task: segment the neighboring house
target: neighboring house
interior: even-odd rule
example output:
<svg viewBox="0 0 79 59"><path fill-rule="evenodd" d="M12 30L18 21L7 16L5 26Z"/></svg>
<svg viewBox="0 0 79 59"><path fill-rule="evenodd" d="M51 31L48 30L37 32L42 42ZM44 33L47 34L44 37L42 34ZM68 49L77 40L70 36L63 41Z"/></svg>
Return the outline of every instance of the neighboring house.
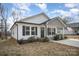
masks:
<svg viewBox="0 0 79 59"><path fill-rule="evenodd" d="M0 24L0 36L3 30L3 34L5 31L5 25L4 23L2 28L1 25L1 21Z"/></svg>
<svg viewBox="0 0 79 59"><path fill-rule="evenodd" d="M2 24L2 26L0 21L0 32L2 32L2 29L4 33L5 31L5 23ZM9 25L8 23L6 29L8 29Z"/></svg>
<svg viewBox="0 0 79 59"><path fill-rule="evenodd" d="M28 38L33 36L38 37L42 37L40 38L45 37L51 37L56 34L63 34L64 36L64 29L66 26L63 21L62 21L60 17L56 17L51 19L49 19L49 17L43 13L41 13L39 14L34 16L28 17L22 20L18 21L14 23L10 30L11 30L12 37L17 38L15 39L19 40L23 38L24 39L28 39Z"/></svg>
<svg viewBox="0 0 79 59"><path fill-rule="evenodd" d="M75 34L79 34L79 23L78 22L76 23L71 23L67 25L73 29Z"/></svg>

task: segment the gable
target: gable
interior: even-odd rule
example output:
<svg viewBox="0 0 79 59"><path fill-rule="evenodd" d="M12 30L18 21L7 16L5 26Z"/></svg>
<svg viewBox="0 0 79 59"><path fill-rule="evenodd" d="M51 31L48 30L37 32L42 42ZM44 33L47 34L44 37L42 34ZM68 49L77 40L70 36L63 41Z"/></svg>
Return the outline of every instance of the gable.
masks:
<svg viewBox="0 0 79 59"><path fill-rule="evenodd" d="M62 19L57 18L53 18L47 22L48 26L57 27L65 27L65 24L60 20Z"/></svg>
<svg viewBox="0 0 79 59"><path fill-rule="evenodd" d="M33 23L40 24L48 20L49 18L43 13L30 17L24 19L21 21L26 22Z"/></svg>

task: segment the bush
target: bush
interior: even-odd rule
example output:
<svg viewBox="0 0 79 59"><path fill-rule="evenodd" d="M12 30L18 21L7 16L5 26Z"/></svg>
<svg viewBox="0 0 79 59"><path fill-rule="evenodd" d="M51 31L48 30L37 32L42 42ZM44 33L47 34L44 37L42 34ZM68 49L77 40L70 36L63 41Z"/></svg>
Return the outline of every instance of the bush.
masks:
<svg viewBox="0 0 79 59"><path fill-rule="evenodd" d="M67 39L69 37L65 36L64 39Z"/></svg>
<svg viewBox="0 0 79 59"><path fill-rule="evenodd" d="M35 42L36 41L35 37L29 37L27 40L27 42Z"/></svg>
<svg viewBox="0 0 79 59"><path fill-rule="evenodd" d="M40 38L31 37L27 39L27 42L48 42L50 40L46 37L42 38Z"/></svg>
<svg viewBox="0 0 79 59"><path fill-rule="evenodd" d="M48 42L49 40L49 38L47 37L41 38L41 41L44 42Z"/></svg>
<svg viewBox="0 0 79 59"><path fill-rule="evenodd" d="M19 44L23 44L23 39L21 39L17 41Z"/></svg>
<svg viewBox="0 0 79 59"><path fill-rule="evenodd" d="M41 38L30 37L26 40L23 39L23 38L17 41L19 44L29 43L34 42L48 42L49 40L47 37Z"/></svg>
<svg viewBox="0 0 79 59"><path fill-rule="evenodd" d="M41 38L37 38L36 40L37 42L41 42L43 40Z"/></svg>
<svg viewBox="0 0 79 59"><path fill-rule="evenodd" d="M62 40L63 39L63 35L62 34L58 34L54 36L54 40Z"/></svg>

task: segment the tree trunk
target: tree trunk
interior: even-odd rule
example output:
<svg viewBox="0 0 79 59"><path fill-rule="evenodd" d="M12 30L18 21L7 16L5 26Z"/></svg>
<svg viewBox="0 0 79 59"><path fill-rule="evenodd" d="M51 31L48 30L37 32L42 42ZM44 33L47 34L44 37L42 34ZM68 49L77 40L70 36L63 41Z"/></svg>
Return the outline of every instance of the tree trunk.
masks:
<svg viewBox="0 0 79 59"><path fill-rule="evenodd" d="M7 21L5 19L5 38L7 41L7 22L6 24Z"/></svg>
<svg viewBox="0 0 79 59"><path fill-rule="evenodd" d="M3 19L1 19L1 38L3 41Z"/></svg>

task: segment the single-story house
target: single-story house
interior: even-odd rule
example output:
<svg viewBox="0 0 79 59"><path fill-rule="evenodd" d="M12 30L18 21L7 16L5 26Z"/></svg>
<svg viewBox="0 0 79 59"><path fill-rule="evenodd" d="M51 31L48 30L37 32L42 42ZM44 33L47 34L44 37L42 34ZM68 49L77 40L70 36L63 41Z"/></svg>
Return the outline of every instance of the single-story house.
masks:
<svg viewBox="0 0 79 59"><path fill-rule="evenodd" d="M75 22L77 23L72 23L68 24L68 27L71 27L73 30L73 34L79 34L79 22Z"/></svg>
<svg viewBox="0 0 79 59"><path fill-rule="evenodd" d="M44 37L51 37L56 34L63 34L64 37L64 29L66 26L66 24L62 21L60 17L57 17L49 19L49 18L45 13L41 13L39 14L25 18L21 20L14 23L10 30L11 30L11 33L12 37L13 37L18 40L22 39L22 38L26 40L30 37L34 36L37 37L43 38Z"/></svg>

